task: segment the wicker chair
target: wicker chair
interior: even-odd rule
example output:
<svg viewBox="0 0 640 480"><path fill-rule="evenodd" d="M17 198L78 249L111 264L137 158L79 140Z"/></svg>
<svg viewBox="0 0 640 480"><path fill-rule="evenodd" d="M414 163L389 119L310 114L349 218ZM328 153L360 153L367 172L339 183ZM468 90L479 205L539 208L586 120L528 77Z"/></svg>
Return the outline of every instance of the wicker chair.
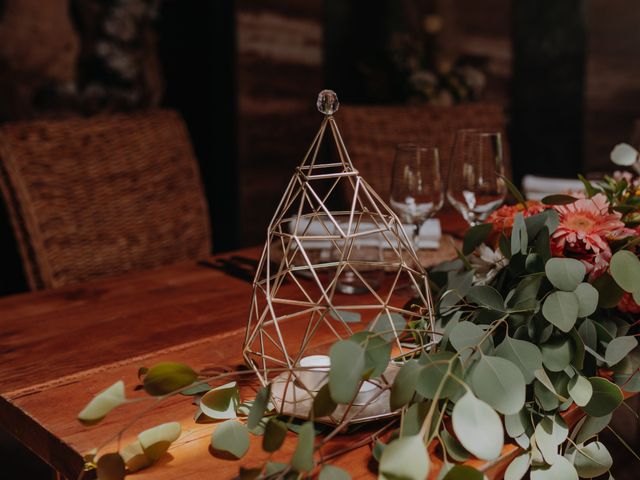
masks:
<svg viewBox="0 0 640 480"><path fill-rule="evenodd" d="M448 167L456 131L463 128L482 128L498 130L505 133L506 121L503 108L497 104L477 103L469 103L448 107L424 106L355 106L349 105L342 107L337 118L346 146L355 165L363 176L383 199L387 199L389 195L391 170L397 144L404 142L418 142L438 147L440 151L441 167L445 182L448 175ZM507 162L506 171L510 171L507 152L505 155Z"/></svg>
<svg viewBox="0 0 640 480"><path fill-rule="evenodd" d="M158 110L146 113L114 115L51 121L47 120L6 124L0 127L0 183L11 217L30 287L34 289L56 287L206 256L211 250L209 215L198 168L184 123L176 112Z"/></svg>

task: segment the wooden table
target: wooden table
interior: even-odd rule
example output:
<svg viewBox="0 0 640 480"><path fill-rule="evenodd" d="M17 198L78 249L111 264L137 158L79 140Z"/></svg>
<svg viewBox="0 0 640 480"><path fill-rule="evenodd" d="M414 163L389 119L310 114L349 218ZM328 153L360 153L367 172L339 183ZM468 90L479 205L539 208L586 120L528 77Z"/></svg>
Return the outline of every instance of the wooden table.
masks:
<svg viewBox="0 0 640 480"><path fill-rule="evenodd" d="M211 267L213 262L235 255L251 259L258 259L261 250L254 248L216 257L207 262L186 263L60 289L18 295L0 299L0 424L65 477L76 478L83 467L82 455L100 444L136 415L141 404L126 405L115 410L99 425L87 428L78 423L76 415L92 396L121 378L125 381L128 396L134 396L138 368L164 360L185 362L197 369L225 366L235 368L242 363L241 351L251 294L251 283ZM185 396L162 403L149 414L139 420L123 439L123 447L141 430L168 421L180 421L184 432L159 464L135 474L135 478L171 479L234 478L240 465L258 466L268 458L260 448L260 437L253 437L250 453L240 462L217 458L208 449L212 425L194 423L192 418L195 408ZM369 465L369 447L365 446L337 459L335 463L349 470L354 478L372 478L374 474ZM287 461L296 446L292 436L273 459Z"/></svg>

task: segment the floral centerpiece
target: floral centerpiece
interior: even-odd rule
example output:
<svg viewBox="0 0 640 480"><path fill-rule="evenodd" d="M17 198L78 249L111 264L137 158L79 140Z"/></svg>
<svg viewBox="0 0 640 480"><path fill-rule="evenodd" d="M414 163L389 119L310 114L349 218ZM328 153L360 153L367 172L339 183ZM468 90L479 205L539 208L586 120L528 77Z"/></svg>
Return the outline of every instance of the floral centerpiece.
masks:
<svg viewBox="0 0 640 480"><path fill-rule="evenodd" d="M248 452L250 436L262 435L262 448L273 456L265 464L239 469L240 479L305 478L318 474L321 480L350 479L349 472L332 464L337 456L369 443L381 479L482 479L485 474L512 480L528 477L537 480L592 478L608 473L613 463L610 453L597 435L609 425L613 412L623 404L625 397L640 391L637 315L640 310L640 182L629 173L618 173L595 184L583 179L585 193L549 196L541 202L528 201L505 179L518 204L501 207L483 224L469 229L458 258L432 268L430 279L435 301L435 320L428 315L405 326L401 336L425 347L405 356L395 354L384 331L361 332L331 345L328 381L316 394L306 418L294 419L277 414L270 402L270 385L265 385L242 403L237 383L228 380L251 372L225 373L207 378L184 364L164 363L140 371L142 389L157 401L179 393L196 397L195 421L213 421L211 447L240 459ZM326 450L330 439L350 429L349 418L328 427L322 421L342 403L350 408L361 384L383 374L390 362L400 367L389 389L389 411L398 413L341 450ZM97 468L99 478L118 478L155 462L180 435L180 423L168 423L140 433L136 441L115 453L92 452L87 458L87 468ZM112 409L128 402L121 381L94 398L78 416L83 423L97 423ZM637 165L638 153L625 147L615 147L612 157L618 164ZM278 455L289 429L298 435L293 455Z"/></svg>

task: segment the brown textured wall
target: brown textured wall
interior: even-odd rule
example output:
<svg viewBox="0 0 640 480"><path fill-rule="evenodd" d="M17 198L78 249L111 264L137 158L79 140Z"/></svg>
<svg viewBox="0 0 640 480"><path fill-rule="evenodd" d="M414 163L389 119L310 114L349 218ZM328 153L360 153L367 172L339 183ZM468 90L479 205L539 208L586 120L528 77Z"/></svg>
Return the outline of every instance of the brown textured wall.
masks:
<svg viewBox="0 0 640 480"><path fill-rule="evenodd" d="M316 94L323 88L323 0L308 0L301 2L294 0L239 0L237 4L236 19L237 39L238 137L241 206L240 213L240 237L246 246L264 241L267 225L290 178L312 140L321 118L315 107Z"/></svg>

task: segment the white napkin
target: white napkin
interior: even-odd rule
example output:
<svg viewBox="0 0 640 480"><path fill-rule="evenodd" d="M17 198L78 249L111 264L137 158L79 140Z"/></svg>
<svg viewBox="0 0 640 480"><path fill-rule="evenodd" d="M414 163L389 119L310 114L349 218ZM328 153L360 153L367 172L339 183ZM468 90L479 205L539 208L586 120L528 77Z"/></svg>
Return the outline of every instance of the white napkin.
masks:
<svg viewBox="0 0 640 480"><path fill-rule="evenodd" d="M418 242L421 249L438 249L440 245L440 239L442 235L441 227L439 219L428 219L422 226L420 230ZM320 220L313 220L309 226L309 220L300 220L297 231L298 235L311 236L327 235L327 230L332 234L335 230L335 226L328 222L323 225ZM391 248L391 244L387 241L381 233L366 235L355 242L364 245L379 245L383 248ZM302 241L305 248L316 249L330 249L332 246L332 242L327 240L306 239ZM375 224L368 222L361 222L357 231L361 232L377 230L378 229ZM413 238L414 226L408 224L403 226L410 241ZM295 221L289 222L289 232L294 233Z"/></svg>
<svg viewBox="0 0 640 480"><path fill-rule="evenodd" d="M525 175L523 179L522 184L525 196L531 200L540 200L546 196L554 194L559 194L573 192L584 192L584 186L580 180L576 179L550 178L531 175Z"/></svg>

